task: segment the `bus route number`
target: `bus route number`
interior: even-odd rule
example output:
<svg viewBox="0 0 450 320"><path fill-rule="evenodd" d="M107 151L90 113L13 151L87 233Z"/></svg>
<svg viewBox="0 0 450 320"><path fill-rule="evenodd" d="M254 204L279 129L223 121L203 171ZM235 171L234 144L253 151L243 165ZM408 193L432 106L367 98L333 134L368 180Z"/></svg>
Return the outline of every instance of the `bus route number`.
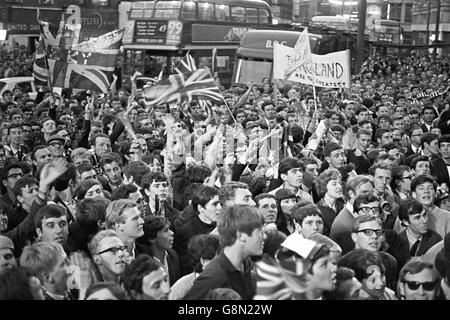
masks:
<svg viewBox="0 0 450 320"><path fill-rule="evenodd" d="M169 43L176 44L180 43L181 39L181 36L183 27L182 22L178 21L169 21L168 28L167 41L168 45Z"/></svg>

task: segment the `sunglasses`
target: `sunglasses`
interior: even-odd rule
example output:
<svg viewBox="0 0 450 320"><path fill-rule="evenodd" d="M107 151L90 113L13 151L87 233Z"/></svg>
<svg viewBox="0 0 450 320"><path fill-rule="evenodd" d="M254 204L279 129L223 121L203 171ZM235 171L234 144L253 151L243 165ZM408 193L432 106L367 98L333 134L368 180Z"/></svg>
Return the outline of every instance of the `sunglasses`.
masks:
<svg viewBox="0 0 450 320"><path fill-rule="evenodd" d="M414 291L419 289L420 286L422 286L425 291L431 291L435 289L437 282L423 282L409 281L405 281L406 284L409 289Z"/></svg>
<svg viewBox="0 0 450 320"><path fill-rule="evenodd" d="M109 248L97 253L98 254L107 253L105 252L110 252L114 254L114 256L115 254L116 256L119 251L123 252L127 250L127 247L125 246L121 246L119 247L113 247Z"/></svg>

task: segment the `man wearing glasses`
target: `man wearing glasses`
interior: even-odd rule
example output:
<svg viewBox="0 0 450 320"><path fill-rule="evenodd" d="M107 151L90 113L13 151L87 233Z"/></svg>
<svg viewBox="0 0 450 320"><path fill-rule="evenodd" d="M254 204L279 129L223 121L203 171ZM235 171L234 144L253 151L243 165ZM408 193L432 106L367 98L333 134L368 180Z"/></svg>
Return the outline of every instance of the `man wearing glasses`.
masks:
<svg viewBox="0 0 450 320"><path fill-rule="evenodd" d="M47 145L51 155L52 159L58 158L64 156L64 149L65 139L63 136L57 135L56 134L51 136L47 142Z"/></svg>
<svg viewBox="0 0 450 320"><path fill-rule="evenodd" d="M0 201L4 203L6 207L6 213L9 219L15 215L15 209L18 204L16 197L14 193L14 188L17 181L24 176L21 166L17 163L11 163L3 168L2 173L1 171L2 189L5 190L4 195L0 197ZM8 228L6 231L10 230L15 227L12 222L8 222Z"/></svg>
<svg viewBox="0 0 450 320"><path fill-rule="evenodd" d="M112 281L119 284L120 277L129 261L129 255L126 247L115 231L111 230L102 230L96 234L88 245L89 252L93 258L93 261L101 275L101 279L95 279L99 281Z"/></svg>
<svg viewBox="0 0 450 320"><path fill-rule="evenodd" d="M412 258L401 270L399 276L399 291L400 299L405 300L435 300L439 292L439 286L440 278L438 273L434 268L433 264L425 262L420 258Z"/></svg>
<svg viewBox="0 0 450 320"><path fill-rule="evenodd" d="M387 286L394 290L396 289L398 264L396 259L390 254L380 250L384 240L384 231L382 228L382 220L369 213L365 213L357 217L353 223L351 236L355 245L355 249L363 249L379 253L386 268L386 274ZM371 207L367 206L366 208L372 209Z"/></svg>
<svg viewBox="0 0 450 320"><path fill-rule="evenodd" d="M407 157L421 153L421 149L420 138L423 134L423 132L419 125L412 125L409 136L411 141L411 144L407 147L407 151L406 152L405 157Z"/></svg>

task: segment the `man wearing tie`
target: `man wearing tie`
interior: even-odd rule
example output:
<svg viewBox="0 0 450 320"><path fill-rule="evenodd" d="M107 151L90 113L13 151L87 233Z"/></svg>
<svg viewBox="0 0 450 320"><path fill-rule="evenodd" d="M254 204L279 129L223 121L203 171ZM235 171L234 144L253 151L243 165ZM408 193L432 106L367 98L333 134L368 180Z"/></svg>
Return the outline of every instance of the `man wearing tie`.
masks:
<svg viewBox="0 0 450 320"><path fill-rule="evenodd" d="M428 216L427 212L422 204L416 200L410 200L401 204L399 210L399 218L406 229L402 232L400 234L401 239L408 244L410 251L410 257L421 256L427 252L432 246L442 240L442 238L438 233L428 228Z"/></svg>

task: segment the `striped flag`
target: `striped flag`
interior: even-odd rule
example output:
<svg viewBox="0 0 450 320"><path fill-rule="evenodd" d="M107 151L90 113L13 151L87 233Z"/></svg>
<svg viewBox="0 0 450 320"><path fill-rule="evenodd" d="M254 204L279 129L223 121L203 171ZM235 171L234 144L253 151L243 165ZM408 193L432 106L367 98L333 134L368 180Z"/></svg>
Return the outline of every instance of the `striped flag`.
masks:
<svg viewBox="0 0 450 320"><path fill-rule="evenodd" d="M186 54L183 58L175 68L175 71L180 74L191 72L197 69L194 58L188 53L186 53Z"/></svg>
<svg viewBox="0 0 450 320"><path fill-rule="evenodd" d="M175 68L175 71L180 74L183 74L191 72L197 70L197 69L194 58L188 53L186 53L186 54L183 58ZM211 102L206 98L204 97L198 97L194 100L197 100L200 106L203 110L207 110L208 106L212 106Z"/></svg>
<svg viewBox="0 0 450 320"><path fill-rule="evenodd" d="M64 37L62 35L64 28L60 28L56 37L51 33L47 22L41 22L41 35L44 40L44 46L48 59L48 63L52 82L54 87L85 89L107 93L109 90L112 78L116 65L124 31L122 30L115 30L94 38L78 43L73 44ZM39 68L39 63L35 71L38 77L43 78Z"/></svg>
<svg viewBox="0 0 450 320"><path fill-rule="evenodd" d="M209 70L204 68L200 68L192 72L181 74L174 74L169 76L168 79L163 79L154 86L144 88L144 94L148 104L151 105L156 105L174 102L180 103L183 101L191 102L194 98L204 97L216 101L223 101L223 97L212 76Z"/></svg>
<svg viewBox="0 0 450 320"><path fill-rule="evenodd" d="M36 82L43 82L47 83L48 81L48 77L49 73L47 64L46 59L45 45L42 37L40 37L38 42L37 40L36 45L36 50L34 59L33 70L33 76Z"/></svg>
<svg viewBox="0 0 450 320"><path fill-rule="evenodd" d="M280 156L280 160L286 157L292 157L292 150L291 146L294 144L293 139L292 132L290 126L286 123L283 128L282 141L282 147Z"/></svg>

